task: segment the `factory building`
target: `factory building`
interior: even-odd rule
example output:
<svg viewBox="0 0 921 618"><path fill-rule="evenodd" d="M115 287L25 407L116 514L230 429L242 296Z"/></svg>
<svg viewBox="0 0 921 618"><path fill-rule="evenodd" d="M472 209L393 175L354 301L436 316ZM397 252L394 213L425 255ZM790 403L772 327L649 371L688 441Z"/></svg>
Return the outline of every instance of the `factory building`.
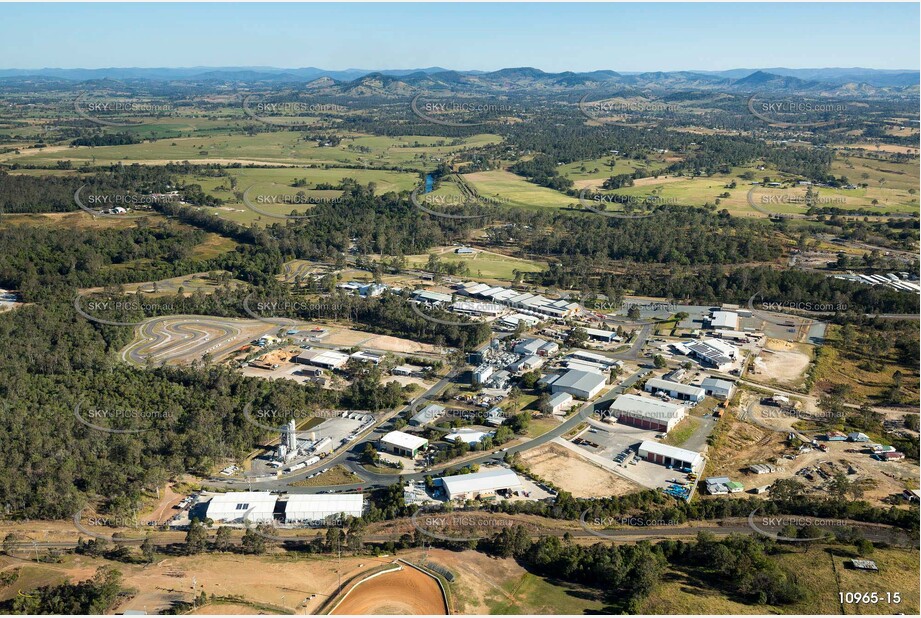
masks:
<svg viewBox="0 0 921 618"><path fill-rule="evenodd" d="M446 412L446 408L437 404L429 404L410 419L409 424L412 426L423 426L442 417Z"/></svg>
<svg viewBox="0 0 921 618"><path fill-rule="evenodd" d="M640 428L666 433L672 429L687 414L684 405L670 403L635 395L624 394L618 396L608 409L608 414L616 418L621 422Z"/></svg>
<svg viewBox="0 0 921 618"><path fill-rule="evenodd" d="M739 317L738 313L731 311L714 311L710 320L710 325L713 329L720 330L739 331Z"/></svg>
<svg viewBox="0 0 921 618"><path fill-rule="evenodd" d="M550 397L547 403L550 413L555 414L561 414L570 408L574 402L573 396L571 394L564 392L558 392Z"/></svg>
<svg viewBox="0 0 921 618"><path fill-rule="evenodd" d="M380 450L399 456L414 458L418 455L420 451L428 447L429 442L426 439L399 431L391 431L379 440Z"/></svg>
<svg viewBox="0 0 921 618"><path fill-rule="evenodd" d="M214 495L208 503L205 517L215 522L232 523L265 523L273 521L276 502L276 496L268 492L229 492Z"/></svg>
<svg viewBox="0 0 921 618"><path fill-rule="evenodd" d="M356 494L291 494L286 501L279 501L278 505L283 513L284 522L288 524L295 523L318 523L326 521L329 517L336 517L342 514L353 517L361 517L364 507L364 497L362 493Z"/></svg>
<svg viewBox="0 0 921 618"><path fill-rule="evenodd" d="M731 381L708 377L701 382L701 387L705 390L706 394L722 400L726 400L731 399L735 391L735 386Z"/></svg>
<svg viewBox="0 0 921 618"><path fill-rule="evenodd" d="M701 341L697 341L686 344L688 355L697 360L702 364L706 366L712 367L719 371L727 371L738 357L738 348L730 344L718 339L708 339Z"/></svg>
<svg viewBox="0 0 921 618"><path fill-rule="evenodd" d="M672 398L687 401L693 404L698 403L704 399L706 395L705 389L691 385L679 383L657 378L651 378L645 383L644 391L655 394L664 393Z"/></svg>
<svg viewBox="0 0 921 618"><path fill-rule="evenodd" d="M292 359L295 363L308 364L332 370L340 369L346 365L350 357L346 354L332 350L309 349L303 351Z"/></svg>
<svg viewBox="0 0 921 618"><path fill-rule="evenodd" d="M642 459L652 462L680 469L685 469L689 468L694 471L698 470L703 463L703 456L697 452L662 444L657 442L647 440L642 442L638 450L638 456Z"/></svg>
<svg viewBox="0 0 921 618"><path fill-rule="evenodd" d="M499 468L475 473L438 478L444 488L448 500L464 500L491 497L500 492L521 490L522 486L520 478L513 471L503 468Z"/></svg>
<svg viewBox="0 0 921 618"><path fill-rule="evenodd" d="M594 397L603 389L606 384L606 377L601 374L589 371L584 371L571 369L550 382L551 393L555 394L560 393L568 393L578 398L585 400L589 400Z"/></svg>
<svg viewBox="0 0 921 618"><path fill-rule="evenodd" d="M609 343L619 341L620 337L615 332L607 330L590 328L586 328L584 329L587 334L589 339L600 342Z"/></svg>

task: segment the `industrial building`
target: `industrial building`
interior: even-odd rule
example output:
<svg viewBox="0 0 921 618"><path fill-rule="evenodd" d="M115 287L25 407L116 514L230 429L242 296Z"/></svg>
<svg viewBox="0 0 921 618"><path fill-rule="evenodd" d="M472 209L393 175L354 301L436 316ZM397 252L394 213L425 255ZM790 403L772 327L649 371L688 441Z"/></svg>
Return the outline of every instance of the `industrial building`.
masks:
<svg viewBox="0 0 921 618"><path fill-rule="evenodd" d="M735 384L727 380L708 377L702 381L701 386L705 391L707 395L723 400L727 400L731 399L735 391Z"/></svg>
<svg viewBox="0 0 921 618"><path fill-rule="evenodd" d="M662 444L657 442L647 440L642 442L638 450L638 456L642 459L652 462L680 469L685 469L698 470L703 463L703 456L697 452Z"/></svg>
<svg viewBox="0 0 921 618"><path fill-rule="evenodd" d="M276 496L268 492L230 492L214 495L208 503L205 517L215 522L234 523L265 523L273 521L276 502Z"/></svg>
<svg viewBox="0 0 921 618"><path fill-rule="evenodd" d="M590 328L584 328L585 331L590 339L596 341L607 343L615 342L620 340L620 337L615 332L607 330Z"/></svg>
<svg viewBox="0 0 921 618"><path fill-rule="evenodd" d="M422 374L424 370L423 367L407 364L394 367L391 371L392 375L405 376L417 376Z"/></svg>
<svg viewBox="0 0 921 618"><path fill-rule="evenodd" d="M451 310L459 314L480 316L495 317L509 310L505 306L495 303L490 303L463 301L457 301L452 304Z"/></svg>
<svg viewBox="0 0 921 618"><path fill-rule="evenodd" d="M412 298L417 302L435 306L452 302L452 296L449 294L434 292L426 290L417 290L412 293Z"/></svg>
<svg viewBox="0 0 921 618"><path fill-rule="evenodd" d="M429 443L426 439L399 431L391 431L382 437L379 442L380 446L380 450L396 455L411 458L415 458L421 450L427 448Z"/></svg>
<svg viewBox="0 0 921 618"><path fill-rule="evenodd" d="M329 369L340 369L346 365L350 357L346 354L332 350L308 349L302 352L292 359L295 363L306 364L310 364Z"/></svg>
<svg viewBox="0 0 921 618"><path fill-rule="evenodd" d="M566 356L567 359L573 359L581 362L597 364L606 368L609 368L616 365L623 365L620 361L615 360L603 355L583 350L577 350L570 351Z"/></svg>
<svg viewBox="0 0 921 618"><path fill-rule="evenodd" d="M710 320L710 326L717 330L739 331L739 317L738 313L730 311L714 311Z"/></svg>
<svg viewBox="0 0 921 618"><path fill-rule="evenodd" d="M520 490L522 486L520 478L513 471L503 468L498 468L475 473L438 478L444 488L448 500L465 500L495 496L499 492Z"/></svg>
<svg viewBox="0 0 921 618"><path fill-rule="evenodd" d="M660 393L664 393L672 398L687 401L693 404L698 403L704 399L706 395L705 389L695 386L666 380L657 378L651 378L645 383L644 391L655 394Z"/></svg>
<svg viewBox="0 0 921 618"><path fill-rule="evenodd" d="M365 351L361 350L350 355L350 358L360 362L368 362L377 365L385 358L385 354Z"/></svg>
<svg viewBox="0 0 921 618"><path fill-rule="evenodd" d="M550 382L551 393L555 394L560 393L568 393L581 399L588 400L594 397L603 389L606 384L606 377L601 374L589 371L584 371L571 369Z"/></svg>
<svg viewBox="0 0 921 618"><path fill-rule="evenodd" d="M517 343L513 348L513 352L522 355L528 356L535 355L546 356L555 353L558 349L558 344L538 338L530 338Z"/></svg>
<svg viewBox="0 0 921 618"><path fill-rule="evenodd" d="M728 477L710 477L705 480L706 489L709 494L714 495L721 495L731 493L741 493L744 489L744 485L739 482L730 480Z"/></svg>
<svg viewBox="0 0 921 618"><path fill-rule="evenodd" d="M483 384L485 382L492 376L495 371L495 366L483 364L477 367L472 374L472 383L475 385Z"/></svg>
<svg viewBox="0 0 921 618"><path fill-rule="evenodd" d="M316 523L323 522L329 518L343 514L352 517L361 517L364 507L364 498L362 493L355 494L291 494L286 501L279 501L278 505L283 513L284 522L288 524L295 523Z"/></svg>
<svg viewBox="0 0 921 618"><path fill-rule="evenodd" d="M510 373L517 373L531 371L540 367L545 363L545 359L535 354L526 356L511 364L507 368Z"/></svg>
<svg viewBox="0 0 921 618"><path fill-rule="evenodd" d="M572 395L566 392L560 392L551 396L547 403L550 414L561 414L570 408L574 402Z"/></svg>
<svg viewBox="0 0 921 618"><path fill-rule="evenodd" d="M463 442L469 445L473 445L481 442L483 438L492 436L494 432L488 432L473 430L460 430L448 434L444 436L444 440L452 443Z"/></svg>
<svg viewBox="0 0 921 618"><path fill-rule="evenodd" d="M608 410L608 414L615 417L619 421L637 427L667 433L686 415L686 409L683 405L670 403L650 398L627 394L622 394L617 397Z"/></svg>
<svg viewBox="0 0 921 618"><path fill-rule="evenodd" d="M437 404L429 404L410 419L409 424L412 426L423 426L443 416L446 412L446 408Z"/></svg>
<svg viewBox="0 0 921 618"><path fill-rule="evenodd" d="M708 339L701 341L697 341L686 344L688 355L697 360L703 365L712 367L719 371L727 371L738 357L738 348L732 345L718 339Z"/></svg>

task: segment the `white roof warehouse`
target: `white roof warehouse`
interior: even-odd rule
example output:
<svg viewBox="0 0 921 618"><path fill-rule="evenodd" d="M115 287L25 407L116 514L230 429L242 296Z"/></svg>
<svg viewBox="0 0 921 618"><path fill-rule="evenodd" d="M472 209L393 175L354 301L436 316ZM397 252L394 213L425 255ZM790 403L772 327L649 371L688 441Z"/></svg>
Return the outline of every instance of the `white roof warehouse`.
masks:
<svg viewBox="0 0 921 618"><path fill-rule="evenodd" d="M697 471L703 462L703 456L697 452L662 444L652 441L647 440L642 442L638 450L638 456L648 461L668 466L679 468L690 468Z"/></svg>
<svg viewBox="0 0 921 618"><path fill-rule="evenodd" d="M445 490L448 500L465 500L475 498L479 496L490 496L501 490L517 490L522 487L520 478L513 471L501 468L474 473L440 478Z"/></svg>
<svg viewBox="0 0 921 618"><path fill-rule="evenodd" d="M362 493L356 494L332 494L328 495L312 494L291 494L286 501L280 502L284 509L284 519L286 523L315 522L321 522L332 516L343 514L355 517L361 517L365 500Z"/></svg>
<svg viewBox="0 0 921 618"><path fill-rule="evenodd" d="M591 399L601 391L606 383L606 377L601 374L589 371L573 370L569 370L557 378L550 384L551 392L555 394L562 392L568 393L576 397L587 400Z"/></svg>
<svg viewBox="0 0 921 618"><path fill-rule="evenodd" d="M418 451L428 446L428 440L423 438L399 431L392 431L384 435L380 440L380 444L383 450L398 455L408 457L415 457L418 453Z"/></svg>
<svg viewBox="0 0 921 618"><path fill-rule="evenodd" d="M254 523L265 523L273 520L276 501L277 497L269 492L229 492L222 494L217 494L208 502L206 517L216 522L237 523L249 522Z"/></svg>

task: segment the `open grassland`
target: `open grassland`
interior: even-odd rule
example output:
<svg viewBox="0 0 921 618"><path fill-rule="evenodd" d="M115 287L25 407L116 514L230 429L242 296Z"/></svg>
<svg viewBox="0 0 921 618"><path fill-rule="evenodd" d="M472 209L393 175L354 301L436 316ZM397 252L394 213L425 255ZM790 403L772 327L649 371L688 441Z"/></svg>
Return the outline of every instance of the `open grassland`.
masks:
<svg viewBox="0 0 921 618"><path fill-rule="evenodd" d="M918 161L901 163L856 156L846 156L839 153L833 162L831 168L831 173L837 176L846 176L852 184L868 183L871 187L880 185L880 180L883 180L882 187L906 191L910 189L919 190L919 170Z"/></svg>
<svg viewBox="0 0 921 618"><path fill-rule="evenodd" d="M465 174L461 177L472 186L482 198L499 200L501 204L524 207L537 208L548 207L553 208L578 207L578 199L569 197L557 191L534 184L522 177L504 170L491 171Z"/></svg>
<svg viewBox="0 0 921 618"><path fill-rule="evenodd" d="M461 277L491 279L509 281L514 280L514 271L525 272L539 272L545 268L543 264L533 261L480 250L473 254L455 254L456 247L440 247L432 250L442 262L463 263L468 266L468 274ZM424 268L428 260L428 254L406 255L407 266L418 268Z"/></svg>
<svg viewBox="0 0 921 618"><path fill-rule="evenodd" d="M822 548L814 547L806 551L796 548L785 554L773 557L782 567L795 575L798 581L808 589L806 599L790 605L778 606L745 603L742 599L734 599L704 584L692 569L669 569L664 580L640 606L640 613L657 614L817 614L917 614L919 606L917 553L898 549L876 549L871 557L880 567L880 573L855 571L844 565L854 556L841 547ZM901 593L902 601L898 604L840 604L838 592L873 591Z"/></svg>
<svg viewBox="0 0 921 618"><path fill-rule="evenodd" d="M100 165L119 162L130 163L162 164L167 162L196 161L229 163L234 162L288 165L359 166L379 167L398 166L419 170L434 167L436 160L458 151L499 141L499 136L481 135L453 140L448 138L415 136L380 137L357 134L343 134L341 142L334 146L326 146L312 140L304 140L302 132L281 131L250 135L220 133L160 139L156 141L128 145L87 147L55 146L42 149L23 150L21 154L7 153L1 157L6 160L24 164L53 166L59 160L94 163Z"/></svg>

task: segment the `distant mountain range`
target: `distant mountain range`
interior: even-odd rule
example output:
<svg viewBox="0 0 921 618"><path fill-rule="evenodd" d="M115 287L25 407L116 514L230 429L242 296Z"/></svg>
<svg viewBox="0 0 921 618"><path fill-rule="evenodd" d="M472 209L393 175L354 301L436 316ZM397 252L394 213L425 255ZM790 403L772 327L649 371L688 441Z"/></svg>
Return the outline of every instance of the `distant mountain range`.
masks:
<svg viewBox="0 0 921 618"><path fill-rule="evenodd" d="M552 73L529 67L509 68L496 71L456 71L439 67L374 71L361 69L329 70L312 67L287 69L271 67L189 67L185 68L19 69L0 69L0 80L80 82L102 80L151 80L160 82L306 84L311 89L329 94L370 95L400 95L425 90L486 92L531 90L548 92L593 88L719 90L733 92L749 92L769 90L838 94L842 96L869 95L918 91L921 74L918 70L885 70L860 68L770 69L736 69L721 71L618 72L608 70Z"/></svg>

